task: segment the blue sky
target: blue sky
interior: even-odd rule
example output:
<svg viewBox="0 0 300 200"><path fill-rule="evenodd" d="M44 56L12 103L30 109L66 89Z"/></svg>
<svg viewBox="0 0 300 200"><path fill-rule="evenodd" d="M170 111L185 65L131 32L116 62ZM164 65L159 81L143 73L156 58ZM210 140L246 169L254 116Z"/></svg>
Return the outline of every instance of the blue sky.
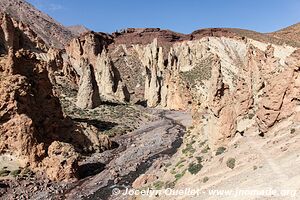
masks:
<svg viewBox="0 0 300 200"><path fill-rule="evenodd" d="M130 27L158 27L164 29L168 29L183 33L189 33L200 28L215 27L228 27L248 29L260 32L271 32L296 23L300 22L300 0L202 0L28 0L29 2L61 23L67 26L81 24L95 31L108 32L112 32L118 29Z"/></svg>

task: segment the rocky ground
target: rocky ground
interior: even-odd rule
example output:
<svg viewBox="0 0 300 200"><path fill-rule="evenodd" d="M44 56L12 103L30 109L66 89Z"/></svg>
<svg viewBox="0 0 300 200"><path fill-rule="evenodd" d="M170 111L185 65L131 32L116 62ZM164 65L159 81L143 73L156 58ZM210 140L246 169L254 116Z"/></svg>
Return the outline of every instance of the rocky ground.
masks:
<svg viewBox="0 0 300 200"><path fill-rule="evenodd" d="M116 138L115 142L119 144L119 147L113 150L104 152L103 154L98 155L97 161L105 165L103 171L97 175L86 180L76 187L65 193L65 199L107 199L111 194L111 190L117 185L130 186L135 179L146 171L149 167L153 165L158 168L162 167L161 158L170 156L175 153L177 148L182 144L182 137L185 131L185 127L191 124L191 118L189 113L175 111L153 110L154 115L158 116L158 119L139 128L131 133Z"/></svg>
<svg viewBox="0 0 300 200"><path fill-rule="evenodd" d="M263 137L255 135L255 131L251 128L243 135L237 134L228 146L221 146L216 150L210 149L195 129L185 135L183 144L174 156L168 161L166 165L159 170L155 170L151 168L132 185L137 189L142 189L149 188L159 190L170 188L178 190L187 188L204 191L197 195L178 195L172 196L172 199L182 200L187 199L203 199L212 200L219 199L254 200L258 199L267 200L282 200L280 199L294 200L299 199L299 167L300 161L299 157L300 153L299 142L299 122L293 123L288 119L281 122L267 135ZM272 190L279 193L270 195L252 195L248 193L239 196L235 196L235 190L246 191L263 191ZM135 195L137 196L125 196L124 199L163 199L170 198L170 196L161 195L154 197ZM212 191L233 191L231 195L213 195ZM149 179L154 176L160 177L154 180ZM145 184L145 177L148 177L149 182Z"/></svg>
<svg viewBox="0 0 300 200"><path fill-rule="evenodd" d="M47 179L36 174L23 175L23 171L18 175L16 179L5 180L1 181L1 199L108 199L111 194L111 190L117 186L125 186L130 187L133 181L142 174L150 167L161 168L163 165L163 160L174 154L181 144L183 135L187 126L191 125L191 117L189 113L176 111L156 110L143 109L143 112L147 112L152 116L154 120L141 126L136 130L126 134L116 136L112 139L116 145L114 149L106 151L102 153L96 153L82 158L79 172L82 179L77 182L68 184L66 183L58 183L52 182Z"/></svg>

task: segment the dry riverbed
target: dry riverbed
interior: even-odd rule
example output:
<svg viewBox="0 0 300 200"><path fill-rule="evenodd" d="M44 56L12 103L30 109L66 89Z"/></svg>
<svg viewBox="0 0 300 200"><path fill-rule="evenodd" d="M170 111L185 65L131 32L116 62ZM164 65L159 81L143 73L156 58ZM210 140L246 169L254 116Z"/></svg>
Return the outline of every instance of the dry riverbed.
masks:
<svg viewBox="0 0 300 200"><path fill-rule="evenodd" d="M140 110L145 115L152 116L150 120L137 123L142 124L135 130L126 134L113 136L112 140L115 144L115 148L101 153L95 153L84 158L80 163L80 171L81 179L74 183L60 183L52 182L45 178L36 174L32 174L25 176L0 180L0 199L70 199L74 200L85 199L111 199L112 188L122 186L127 187L131 187L132 182L151 167L155 161L166 160L175 153L180 146L187 126L191 124L192 119L190 113L179 111L173 111L142 108L135 108Z"/></svg>

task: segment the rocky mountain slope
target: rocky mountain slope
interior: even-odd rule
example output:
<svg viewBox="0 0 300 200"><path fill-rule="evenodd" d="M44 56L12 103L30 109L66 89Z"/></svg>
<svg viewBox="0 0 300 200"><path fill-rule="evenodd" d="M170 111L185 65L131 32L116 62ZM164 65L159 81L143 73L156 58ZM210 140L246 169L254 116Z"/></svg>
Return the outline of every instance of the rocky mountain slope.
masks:
<svg viewBox="0 0 300 200"><path fill-rule="evenodd" d="M84 33L90 31L89 29L82 25L76 25L72 26L68 26L67 28L73 33L73 35L79 36Z"/></svg>
<svg viewBox="0 0 300 200"><path fill-rule="evenodd" d="M13 0L15 1L7 0L1 0L0 5L0 12L9 14L11 16L16 20L22 22L27 25L47 44L54 47L61 48L69 41L73 38L73 34L70 30L59 23L49 16L36 9L36 8L26 1L24 0Z"/></svg>
<svg viewBox="0 0 300 200"><path fill-rule="evenodd" d="M4 177L6 187L0 193L5 199L12 198L16 195L25 195L25 199L31 196L35 199L77 199L110 197L111 186L121 184L138 189L147 187L159 189L192 187L217 188L221 189L232 181L250 176L254 166L272 167L271 170L260 170L262 177L257 172L255 180L264 185L264 180L276 177L276 163L281 162L284 169L291 167L288 163L298 154L299 103L300 87L299 66L300 51L297 38L283 36L282 31L272 34L263 34L247 30L218 28L198 30L190 34L183 34L156 28L128 29L110 34L88 31L75 38L67 29L23 1L0 1L1 17L0 44L0 160L4 160L0 176L17 178L16 183ZM191 112L193 122L182 139L185 128L190 123L184 123L181 112L174 111L169 113L159 109ZM37 180L34 187L26 182L28 171L32 172ZM50 186L58 189L51 191L47 189L50 180L55 182ZM241 182L247 187L252 187L254 183L250 181ZM260 149L265 147L270 155L264 156ZM285 178L278 179L283 183L291 174L286 173ZM287 29L289 33L297 34L292 27ZM24 181L25 186L19 186L17 181ZM298 182L294 181L296 190L300 187ZM227 170L217 170L221 165ZM138 126L148 123L137 130ZM55 30L48 34L48 29Z"/></svg>
<svg viewBox="0 0 300 200"><path fill-rule="evenodd" d="M291 41L298 43L299 43L300 39L300 23L296 23L298 24L295 24L280 30L269 34L270 35L274 37L283 39Z"/></svg>

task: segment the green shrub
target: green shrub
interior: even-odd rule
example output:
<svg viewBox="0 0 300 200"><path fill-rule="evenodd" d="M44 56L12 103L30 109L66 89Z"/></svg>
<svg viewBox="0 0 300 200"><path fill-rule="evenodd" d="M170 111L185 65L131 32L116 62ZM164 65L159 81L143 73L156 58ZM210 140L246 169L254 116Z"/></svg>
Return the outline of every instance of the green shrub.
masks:
<svg viewBox="0 0 300 200"><path fill-rule="evenodd" d="M175 168L174 168L169 172L172 174L176 174Z"/></svg>
<svg viewBox="0 0 300 200"><path fill-rule="evenodd" d="M167 181L165 184L165 188L169 188L173 189L175 186L175 181L171 182Z"/></svg>
<svg viewBox="0 0 300 200"><path fill-rule="evenodd" d="M220 155L224 153L226 149L225 147L219 147L217 150L215 155L218 156L216 155Z"/></svg>
<svg viewBox="0 0 300 200"><path fill-rule="evenodd" d="M198 163L201 163L203 161L203 157L201 156L197 157L196 158Z"/></svg>
<svg viewBox="0 0 300 200"><path fill-rule="evenodd" d="M211 148L207 145L204 149L201 150L201 153L207 153L210 149Z"/></svg>
<svg viewBox="0 0 300 200"><path fill-rule="evenodd" d="M180 164L178 167L179 169L185 166L183 165L185 164Z"/></svg>
<svg viewBox="0 0 300 200"><path fill-rule="evenodd" d="M253 113L249 113L251 114L248 114L249 119L251 119L256 115Z"/></svg>
<svg viewBox="0 0 300 200"><path fill-rule="evenodd" d="M184 176L184 175L186 171L185 169L183 172L182 170L182 172L175 175L175 177L176 181L177 181Z"/></svg>
<svg viewBox="0 0 300 200"><path fill-rule="evenodd" d="M153 184L153 185L156 190L160 190L163 186L164 184L164 182L160 181L158 181Z"/></svg>
<svg viewBox="0 0 300 200"><path fill-rule="evenodd" d="M199 147L201 147L208 141L206 140L204 141L199 143Z"/></svg>
<svg viewBox="0 0 300 200"><path fill-rule="evenodd" d="M205 183L210 179L208 177L204 177L203 179L203 183Z"/></svg>
<svg viewBox="0 0 300 200"><path fill-rule="evenodd" d="M24 176L29 177L33 175L33 172L27 167L26 167L22 170L21 175Z"/></svg>
<svg viewBox="0 0 300 200"><path fill-rule="evenodd" d="M233 158L229 158L226 163L227 167L231 168L232 170L235 166L235 159Z"/></svg>
<svg viewBox="0 0 300 200"><path fill-rule="evenodd" d="M0 169L0 177L8 176L10 173L10 171L6 169L2 169L1 171Z"/></svg>
<svg viewBox="0 0 300 200"><path fill-rule="evenodd" d="M292 134L294 134L296 130L293 128L290 130L291 135Z"/></svg>
<svg viewBox="0 0 300 200"><path fill-rule="evenodd" d="M168 167L172 165L171 163L168 163L164 166L167 167Z"/></svg>
<svg viewBox="0 0 300 200"><path fill-rule="evenodd" d="M180 160L180 161L176 163L175 167L177 167L182 164L182 163L186 161L187 160L184 159Z"/></svg>
<svg viewBox="0 0 300 200"><path fill-rule="evenodd" d="M188 168L188 171L192 174L196 174L202 169L203 165L199 163L198 164L192 163L191 163Z"/></svg>
<svg viewBox="0 0 300 200"><path fill-rule="evenodd" d="M184 154L191 153L193 154L196 150L193 148L192 144L187 144L185 149L182 150L183 155Z"/></svg>
<svg viewBox="0 0 300 200"><path fill-rule="evenodd" d="M14 170L10 172L10 175L14 177L17 177L21 172L21 170L19 169L15 170Z"/></svg>

